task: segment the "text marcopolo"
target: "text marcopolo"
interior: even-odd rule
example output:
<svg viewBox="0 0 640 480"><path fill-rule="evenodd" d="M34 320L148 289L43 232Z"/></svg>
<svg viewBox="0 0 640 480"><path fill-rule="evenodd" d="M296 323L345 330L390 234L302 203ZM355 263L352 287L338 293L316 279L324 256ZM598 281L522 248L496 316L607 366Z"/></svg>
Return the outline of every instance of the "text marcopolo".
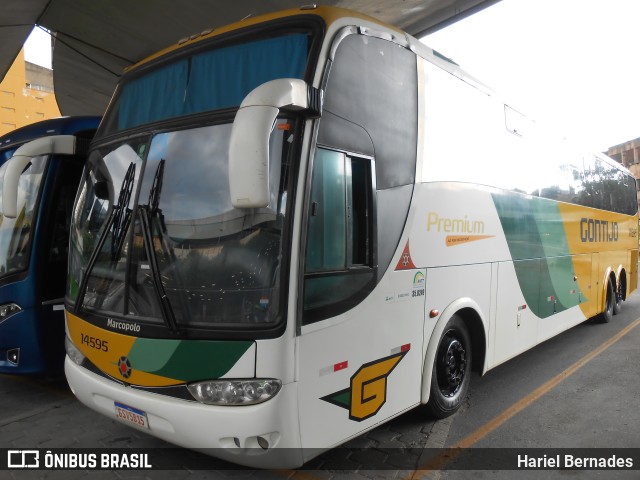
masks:
<svg viewBox="0 0 640 480"><path fill-rule="evenodd" d="M118 329L124 331L140 332L140 325L135 323L130 323L126 322L116 321L111 318L108 318L107 323L107 327Z"/></svg>

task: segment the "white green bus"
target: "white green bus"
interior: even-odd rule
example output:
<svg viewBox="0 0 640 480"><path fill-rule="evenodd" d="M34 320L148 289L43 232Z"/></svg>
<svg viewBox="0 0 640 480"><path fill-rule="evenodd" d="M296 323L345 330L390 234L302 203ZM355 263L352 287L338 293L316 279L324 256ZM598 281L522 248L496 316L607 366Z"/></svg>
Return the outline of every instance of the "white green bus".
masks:
<svg viewBox="0 0 640 480"><path fill-rule="evenodd" d="M637 284L638 224L635 180L624 168L604 156L589 154L550 137L450 61L403 32L356 13L338 9L309 7L253 18L187 39L130 68L122 78L94 140L74 208L66 305L67 335L66 376L75 395L90 408L168 441L253 467L294 467L416 406L439 418L455 413L467 394L471 372L482 373L594 315L608 322Z"/></svg>

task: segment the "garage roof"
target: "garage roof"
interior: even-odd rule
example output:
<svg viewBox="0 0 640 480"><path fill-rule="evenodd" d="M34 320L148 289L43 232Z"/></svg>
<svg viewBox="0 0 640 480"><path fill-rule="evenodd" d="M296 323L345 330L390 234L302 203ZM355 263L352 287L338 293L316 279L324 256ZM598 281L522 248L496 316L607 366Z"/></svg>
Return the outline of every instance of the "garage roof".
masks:
<svg viewBox="0 0 640 480"><path fill-rule="evenodd" d="M54 81L57 101L63 115L102 115L124 68L193 33L231 23L248 16L301 6L302 2L293 0L236 0L230 3L217 0L67 0L3 0L0 24L0 79L4 77L35 24L52 31L56 38L53 56ZM394 25L416 36L433 31L494 3L500 0L330 0L322 3L359 11Z"/></svg>

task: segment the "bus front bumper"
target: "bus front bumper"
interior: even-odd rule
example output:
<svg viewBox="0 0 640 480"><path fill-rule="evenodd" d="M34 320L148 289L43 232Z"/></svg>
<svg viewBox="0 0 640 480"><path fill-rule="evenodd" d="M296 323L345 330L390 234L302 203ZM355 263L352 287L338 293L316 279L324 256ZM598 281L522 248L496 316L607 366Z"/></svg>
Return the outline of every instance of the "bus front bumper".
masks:
<svg viewBox="0 0 640 480"><path fill-rule="evenodd" d="M130 388L97 375L76 364L67 356L65 360L65 373L72 391L80 401L95 411L171 443L199 451L227 461L255 468L295 468L303 465L303 453L300 444L297 410L297 391L295 383L284 385L275 397L261 404L246 406L212 406ZM146 415L147 427L135 426L116 417L116 403L127 406Z"/></svg>

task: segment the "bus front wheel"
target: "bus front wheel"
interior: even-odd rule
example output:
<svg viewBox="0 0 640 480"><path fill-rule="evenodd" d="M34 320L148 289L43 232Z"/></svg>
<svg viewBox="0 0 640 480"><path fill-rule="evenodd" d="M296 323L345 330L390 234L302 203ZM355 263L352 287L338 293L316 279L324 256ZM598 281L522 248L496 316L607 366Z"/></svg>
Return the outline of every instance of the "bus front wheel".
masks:
<svg viewBox="0 0 640 480"><path fill-rule="evenodd" d="M453 414L459 409L465 397L469 387L471 367L471 340L467 329L462 319L455 315L449 320L439 341L433 368L430 389L430 397L426 407L428 413L437 418L444 418Z"/></svg>

